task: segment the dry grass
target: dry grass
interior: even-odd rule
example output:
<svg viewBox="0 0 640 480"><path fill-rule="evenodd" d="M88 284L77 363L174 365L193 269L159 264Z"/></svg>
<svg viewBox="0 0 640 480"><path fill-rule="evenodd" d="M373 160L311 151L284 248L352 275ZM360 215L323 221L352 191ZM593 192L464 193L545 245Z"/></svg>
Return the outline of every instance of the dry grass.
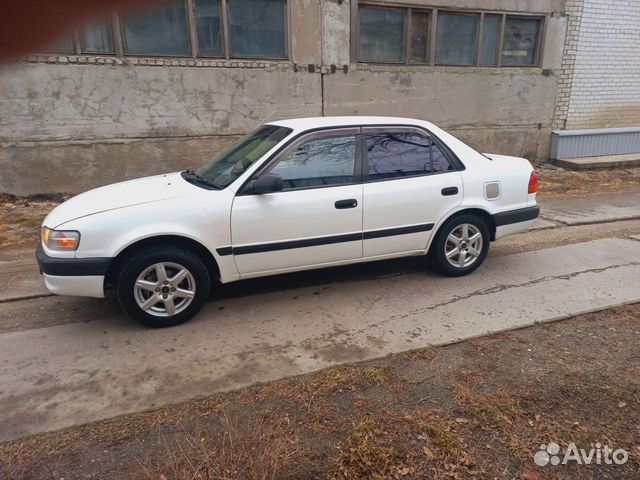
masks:
<svg viewBox="0 0 640 480"><path fill-rule="evenodd" d="M640 168L635 168L614 170L570 171L547 165L539 165L535 167L539 170L539 194L544 195L579 195L602 192L617 192L631 190L637 190L640 186Z"/></svg>
<svg viewBox="0 0 640 480"><path fill-rule="evenodd" d="M181 435L168 435L161 438L159 446L147 452L138 459L139 470L130 476L133 480L143 478L150 480L165 479L189 479L198 480L221 479L251 479L260 480L294 478L298 474L296 461L304 454L304 447L295 435L288 416L266 412L255 417L246 424L241 424L237 418L230 418L223 409L216 418L217 428L213 433L211 426L206 422L202 422L195 426L191 432Z"/></svg>
<svg viewBox="0 0 640 480"><path fill-rule="evenodd" d="M268 384L260 388L257 392L248 391L244 401L250 403L264 401L268 398L277 398L289 400L298 404L309 406L316 400L325 398L334 393L339 393L347 391L354 391L364 386L389 384L391 377L390 369L386 367L363 367L359 365L338 365L324 370L306 377L299 378Z"/></svg>
<svg viewBox="0 0 640 480"><path fill-rule="evenodd" d="M456 431L457 424L452 418L440 416L431 411L399 411L385 410L374 419L369 418L354 424L352 432L333 465L334 470L328 473L328 478L342 478L348 480L362 479L409 478L468 478L479 473L474 467L474 463L467 451L467 446L462 438Z"/></svg>
<svg viewBox="0 0 640 480"><path fill-rule="evenodd" d="M37 246L40 235L40 226L47 213L61 202L66 197L62 195L58 196L45 196L17 197L5 194L0 194L0 252Z"/></svg>

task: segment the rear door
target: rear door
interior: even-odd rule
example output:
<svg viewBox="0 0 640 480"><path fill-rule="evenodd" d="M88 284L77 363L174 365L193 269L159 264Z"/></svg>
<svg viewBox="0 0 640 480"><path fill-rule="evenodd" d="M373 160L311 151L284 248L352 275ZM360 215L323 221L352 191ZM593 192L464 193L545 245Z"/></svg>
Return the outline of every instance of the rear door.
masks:
<svg viewBox="0 0 640 480"><path fill-rule="evenodd" d="M433 229L443 216L462 202L463 194L462 178L457 164L440 142L421 129L402 127L363 128L364 163L363 168L364 187L363 196L364 207L363 218L363 256L367 257L423 250L426 246Z"/></svg>
<svg viewBox="0 0 640 480"><path fill-rule="evenodd" d="M284 189L279 192L264 194L238 194L234 200L231 221L232 248L239 274L243 275L358 259L362 257L362 194L359 134L359 128L341 128L311 133L295 141L259 174L270 173L280 175L284 182Z"/></svg>

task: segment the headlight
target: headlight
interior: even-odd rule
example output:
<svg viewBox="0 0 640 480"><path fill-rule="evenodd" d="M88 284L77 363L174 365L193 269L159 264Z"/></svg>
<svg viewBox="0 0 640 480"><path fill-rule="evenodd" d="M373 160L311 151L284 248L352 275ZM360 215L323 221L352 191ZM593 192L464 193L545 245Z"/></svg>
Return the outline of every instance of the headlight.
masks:
<svg viewBox="0 0 640 480"><path fill-rule="evenodd" d="M49 250L66 251L74 251L78 248L80 237L80 233L76 231L59 231L51 229L47 227L42 227L42 242Z"/></svg>

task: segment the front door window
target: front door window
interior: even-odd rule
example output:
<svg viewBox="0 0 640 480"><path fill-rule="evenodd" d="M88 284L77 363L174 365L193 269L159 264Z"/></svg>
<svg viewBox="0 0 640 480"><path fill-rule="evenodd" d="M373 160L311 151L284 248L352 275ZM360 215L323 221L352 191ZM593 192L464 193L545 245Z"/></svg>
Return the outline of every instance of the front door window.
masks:
<svg viewBox="0 0 640 480"><path fill-rule="evenodd" d="M319 187L352 183L354 179L356 160L356 135L345 135L312 139L297 146L283 155L269 172L280 175L284 181L284 190Z"/></svg>

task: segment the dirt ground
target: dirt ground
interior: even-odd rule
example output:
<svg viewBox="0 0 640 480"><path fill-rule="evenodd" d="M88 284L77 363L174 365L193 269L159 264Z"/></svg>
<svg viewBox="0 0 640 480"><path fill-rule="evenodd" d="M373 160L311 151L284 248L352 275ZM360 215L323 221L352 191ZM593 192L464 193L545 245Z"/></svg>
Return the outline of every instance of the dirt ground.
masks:
<svg viewBox="0 0 640 480"><path fill-rule="evenodd" d="M70 195L18 197L6 194L0 194L0 252L31 247L35 249L40 237L40 228L43 220L48 212Z"/></svg>
<svg viewBox="0 0 640 480"><path fill-rule="evenodd" d="M548 164L534 165L539 174L539 193L544 196L555 195L581 195L589 193L612 192L619 192L629 190L637 191L640 187L640 168L619 169L615 170L599 169L587 171L570 171Z"/></svg>
<svg viewBox="0 0 640 480"><path fill-rule="evenodd" d="M41 196L17 197L6 194L0 194L0 253L18 249L36 248L39 239L41 223L47 213L59 203L71 195L66 194ZM640 168L619 170L599 170L587 172L575 172L562 169L549 164L535 165L540 175L539 193L544 196L559 195L578 195L590 192L616 192L628 190L637 190L640 186Z"/></svg>
<svg viewBox="0 0 640 480"><path fill-rule="evenodd" d="M360 364L347 365L237 391L33 437L0 445L0 479L99 478L174 480L179 479L369 479L484 478L533 480L557 478L600 479L631 479L640 475L640 303L446 346L411 352ZM588 451L598 442L629 453L625 465L580 465L536 467L532 458L542 445L552 442L566 448L571 442Z"/></svg>

